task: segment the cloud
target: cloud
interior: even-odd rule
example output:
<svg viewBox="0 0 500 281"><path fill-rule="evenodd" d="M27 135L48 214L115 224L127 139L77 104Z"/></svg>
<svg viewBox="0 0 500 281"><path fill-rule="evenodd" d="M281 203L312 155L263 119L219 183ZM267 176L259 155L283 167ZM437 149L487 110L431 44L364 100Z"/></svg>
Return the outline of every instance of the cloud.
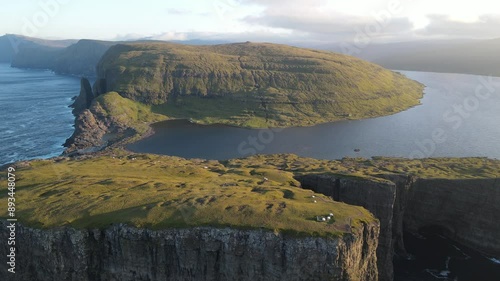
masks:
<svg viewBox="0 0 500 281"><path fill-rule="evenodd" d="M407 17L397 17L383 10L384 17L379 18L374 15L364 16L356 16L338 12L330 9L324 9L321 5L321 1L315 1L316 6L309 6L305 8L301 6L293 6L283 9L277 9L269 8L259 15L253 15L245 17L243 21L250 25L271 28L288 30L292 32L309 34L309 36L317 38L323 37L324 41L341 40L352 40L361 32L370 33L370 36L374 39L380 38L395 37L412 31L413 25ZM253 0L254 2L260 0Z"/></svg>
<svg viewBox="0 0 500 281"><path fill-rule="evenodd" d="M171 15L186 15L191 14L191 11L190 11L186 9L169 8L168 10L167 8L167 13Z"/></svg>
<svg viewBox="0 0 500 281"><path fill-rule="evenodd" d="M445 15L429 15L427 16L430 21L428 25L424 28L417 30L416 33L420 35L428 36L443 37L443 36L448 37L489 38L500 37L500 15L496 14L492 14L488 15L479 16L478 20L473 22L468 22L456 21Z"/></svg>
<svg viewBox="0 0 500 281"><path fill-rule="evenodd" d="M116 41L125 41L146 40L158 40L163 41L182 40L186 40L191 39L191 36L203 36L203 34L188 33L180 32L164 32L162 33L149 35L133 33L127 34L119 34L111 40Z"/></svg>

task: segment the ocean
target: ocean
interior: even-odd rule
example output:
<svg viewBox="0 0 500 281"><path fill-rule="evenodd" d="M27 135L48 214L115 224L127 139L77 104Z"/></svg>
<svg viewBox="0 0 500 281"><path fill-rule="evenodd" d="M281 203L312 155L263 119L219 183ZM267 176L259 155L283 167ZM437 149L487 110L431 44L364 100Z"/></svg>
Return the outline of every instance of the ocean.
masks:
<svg viewBox="0 0 500 281"><path fill-rule="evenodd" d="M74 117L71 112L72 97L79 94L80 85L79 78L54 74L50 71L40 70L32 70L11 68L9 64L0 64L0 165L20 160L25 160L39 158L48 158L59 155L64 151L63 142L73 134Z"/></svg>

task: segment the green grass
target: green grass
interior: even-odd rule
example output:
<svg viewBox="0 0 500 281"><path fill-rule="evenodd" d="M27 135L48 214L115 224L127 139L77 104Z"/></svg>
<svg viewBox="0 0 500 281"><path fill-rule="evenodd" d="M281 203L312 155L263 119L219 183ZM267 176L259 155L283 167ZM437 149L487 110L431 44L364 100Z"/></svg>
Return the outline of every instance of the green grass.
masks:
<svg viewBox="0 0 500 281"><path fill-rule="evenodd" d="M374 157L370 159L358 158L345 158L341 160L321 160L309 158L304 158L291 154L285 154L281 155L258 155L243 159L234 159L223 162L229 167L237 168L250 167L266 167L270 169L277 169L291 172L297 175L310 174L338 174L346 176L357 177L361 179L382 180L379 175L396 174L407 174L416 176L420 178L437 179L468 179L491 178L500 178L500 160L484 158L437 158L413 159L382 157Z"/></svg>
<svg viewBox="0 0 500 281"><path fill-rule="evenodd" d="M150 123L168 120L168 117L153 112L150 106L122 97L117 92L110 92L96 98L90 109L96 119L119 128L122 132L130 128L134 130L136 134L127 141L135 141L150 131Z"/></svg>
<svg viewBox="0 0 500 281"><path fill-rule="evenodd" d="M118 92L123 97L153 106L153 111L172 118L183 118L206 124L220 123L246 127L277 127L306 126L345 119L358 119L393 114L418 104L422 95L423 85L376 65L352 57L328 52L297 48L282 45L245 43L210 46L190 46L168 43L132 43L113 46L98 64L98 75L106 79L110 90Z"/></svg>
<svg viewBox="0 0 500 281"><path fill-rule="evenodd" d="M81 228L105 227L113 223L125 223L139 227L157 229L171 227L181 228L199 226L229 227L249 229L259 228L296 235L335 237L350 231L348 225L351 218L353 230L359 229L361 223L375 221L372 215L363 208L332 201L331 199L300 188L292 173L268 168L230 168L216 161L188 160L173 157L146 155L128 155L118 150L113 156L103 156L77 160L66 159L33 161L23 165L18 165L16 199L18 220L23 223L31 226L47 228L65 225ZM333 213L335 222L323 223L315 221L316 216ZM0 217L6 217L6 210L0 210ZM5 192L0 199L5 200Z"/></svg>
<svg viewBox="0 0 500 281"><path fill-rule="evenodd" d="M313 236L332 237L342 235L350 231L349 220L355 232L362 224L375 221L372 215L363 208L336 202L325 196L301 188L296 176L307 174L332 174L353 179L383 181L380 175L397 173L412 174L422 178L458 179L500 178L500 161L483 158L438 158L415 160L377 157L372 159L348 158L337 161L318 160L289 154L279 155L259 155L247 158L223 161L189 160L175 157L139 154L131 154L120 149L116 149L99 156L85 157L80 159L60 158L17 163L16 214L21 223L36 227L47 228L66 225L81 228L105 227L114 223L124 223L135 226L156 229L175 227L180 228L200 226L227 227L247 229L263 229L301 236ZM334 213L334 220L328 223L316 222L315 217ZM1 171L0 182L6 182L6 172ZM6 209L0 209L0 217L6 218ZM7 192L0 194L0 200L5 201Z"/></svg>

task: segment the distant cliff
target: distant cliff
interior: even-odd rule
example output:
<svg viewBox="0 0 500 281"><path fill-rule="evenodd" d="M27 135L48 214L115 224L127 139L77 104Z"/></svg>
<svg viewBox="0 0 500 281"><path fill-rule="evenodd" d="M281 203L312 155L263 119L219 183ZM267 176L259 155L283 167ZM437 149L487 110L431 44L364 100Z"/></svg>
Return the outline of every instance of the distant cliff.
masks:
<svg viewBox="0 0 500 281"><path fill-rule="evenodd" d="M104 53L115 43L111 42L92 40L81 40L76 43L66 48L60 48L44 46L38 44L22 45L20 46L17 54L12 58L12 67L44 69L50 69L57 73L91 77L96 76L96 72L95 67Z"/></svg>
<svg viewBox="0 0 500 281"><path fill-rule="evenodd" d="M35 280L40 281L51 280L98 281L116 280L127 281L155 280L258 281L286 280L291 281L307 280L358 281L377 281L377 271L375 250L377 246L378 225L366 225L360 233L349 235L336 239L314 238L296 238L278 235L268 231L204 228L182 229L170 229L154 231L117 225L101 230L79 230L71 228L62 228L47 230L40 230L18 226L17 233L18 250L17 273L7 276L6 263L1 263L0 270L8 280ZM0 236L1 241L7 241L7 232L1 231ZM0 220L0 227L5 228L5 222ZM2 248L6 248L7 243L2 243Z"/></svg>
<svg viewBox="0 0 500 281"><path fill-rule="evenodd" d="M77 43L70 46L61 51L55 59L53 69L56 73L77 75L89 77L90 76L96 76L96 66L103 55L111 46L118 42L113 42L93 40L79 40Z"/></svg>
<svg viewBox="0 0 500 281"><path fill-rule="evenodd" d="M10 63L14 60L21 50L22 48L27 47L45 49L49 48L52 49L62 49L76 43L76 40L47 40L41 39L12 34L7 34L0 37L0 63ZM23 51L24 56L30 54ZM41 59L38 56L37 59Z"/></svg>
<svg viewBox="0 0 500 281"><path fill-rule="evenodd" d="M436 72L455 73L500 76L500 58L499 54L500 44L500 38L485 40L473 40L462 42L461 40L457 40L429 42L428 46L420 42L390 43L379 46L379 50L370 56L364 56L364 58L391 69Z"/></svg>

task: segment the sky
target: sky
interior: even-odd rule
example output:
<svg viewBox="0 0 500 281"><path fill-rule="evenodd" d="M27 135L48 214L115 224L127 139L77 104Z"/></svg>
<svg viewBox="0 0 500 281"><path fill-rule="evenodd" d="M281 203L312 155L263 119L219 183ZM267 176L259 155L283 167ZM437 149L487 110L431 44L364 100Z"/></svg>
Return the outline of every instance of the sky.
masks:
<svg viewBox="0 0 500 281"><path fill-rule="evenodd" d="M181 0L148 0L136 1L114 0L35 0L15 1L1 0L0 19L0 34L14 34L51 39L79 39L83 38L109 40L155 39L164 40L185 40L196 39L232 41L305 42L315 42L319 43L364 41L390 42L429 39L475 38L487 39L500 37L500 2L488 0L461 1L443 0Z"/></svg>

